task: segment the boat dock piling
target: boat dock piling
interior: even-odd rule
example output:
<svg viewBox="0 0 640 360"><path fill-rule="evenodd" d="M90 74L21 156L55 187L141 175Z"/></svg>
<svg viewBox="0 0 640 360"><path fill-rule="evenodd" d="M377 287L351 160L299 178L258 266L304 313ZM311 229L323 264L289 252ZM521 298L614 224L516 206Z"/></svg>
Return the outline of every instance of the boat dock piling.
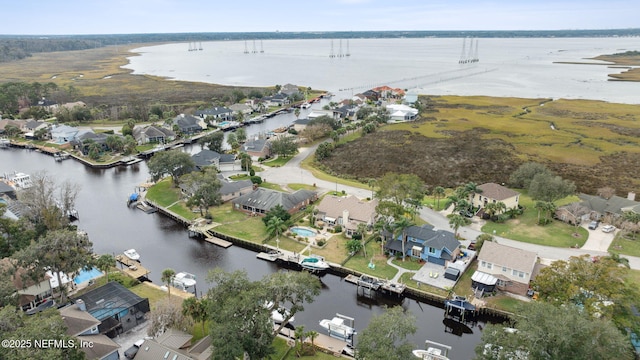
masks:
<svg viewBox="0 0 640 360"><path fill-rule="evenodd" d="M118 263L119 263L122 271L127 275L137 280L143 280L148 279L148 274L149 276L150 271L143 267L139 262L131 260L123 254L119 254L115 256Z"/></svg>
<svg viewBox="0 0 640 360"><path fill-rule="evenodd" d="M209 231L214 226L210 224L201 225L201 221L197 221L188 228L189 234L190 237L194 237L199 234L202 235L204 240L210 243L226 248L232 246L231 242L224 240L215 236Z"/></svg>

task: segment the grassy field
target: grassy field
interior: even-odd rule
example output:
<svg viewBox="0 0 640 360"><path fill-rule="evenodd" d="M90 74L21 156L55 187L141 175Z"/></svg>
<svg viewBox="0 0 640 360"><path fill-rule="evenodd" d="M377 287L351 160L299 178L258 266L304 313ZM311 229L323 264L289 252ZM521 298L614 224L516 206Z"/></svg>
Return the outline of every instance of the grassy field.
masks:
<svg viewBox="0 0 640 360"><path fill-rule="evenodd" d="M169 177L158 182L153 186L149 188L148 192L146 194L146 198L157 203L159 205L165 207L170 205L174 203L180 199L180 193L179 189L173 187L173 183Z"/></svg>
<svg viewBox="0 0 640 360"><path fill-rule="evenodd" d="M215 230L230 236L255 242L260 243L266 238L268 234L265 226L260 217L250 217L240 223L228 223L215 227Z"/></svg>
<svg viewBox="0 0 640 360"><path fill-rule="evenodd" d="M302 189L314 191L318 189L317 188L311 185L306 184L294 183L290 183L292 184L287 184L287 187L294 191L296 191Z"/></svg>
<svg viewBox="0 0 640 360"><path fill-rule="evenodd" d="M594 193L597 188L609 186L622 193L637 189L640 183L640 124L637 120L640 105L615 104L598 101L506 98L442 96L424 96L419 99L424 108L420 121L382 126L377 133L363 136L339 146L320 166L326 173L322 178L331 181L337 176L347 179L359 179L363 182L370 178L378 178L388 172L415 173L430 187L440 186L452 188L464 183L507 182L509 175L524 161L535 161L543 163L561 176L574 181L581 192ZM302 164L310 164L312 160L308 160Z"/></svg>
<svg viewBox="0 0 640 360"><path fill-rule="evenodd" d="M264 165L272 167L279 167L283 166L287 163L293 158L292 156L286 157L278 156L278 157L272 160L267 161L263 162Z"/></svg>
<svg viewBox="0 0 640 360"><path fill-rule="evenodd" d="M617 234L614 239L609 249L610 252L619 254L623 255L636 256L640 257L640 242L637 240L633 240Z"/></svg>
<svg viewBox="0 0 640 360"><path fill-rule="evenodd" d="M519 204L525 208L524 213L515 219L509 220L504 223L496 223L488 221L482 228L482 231L491 234L495 231L495 235L519 241L541 245L560 247L583 246L588 237L588 231L581 227L575 227L564 223L560 221L554 221L544 226L537 225L538 219L538 211L534 208L535 202L525 192L521 192ZM578 197L572 196L556 202L557 207L558 206L577 201Z"/></svg>

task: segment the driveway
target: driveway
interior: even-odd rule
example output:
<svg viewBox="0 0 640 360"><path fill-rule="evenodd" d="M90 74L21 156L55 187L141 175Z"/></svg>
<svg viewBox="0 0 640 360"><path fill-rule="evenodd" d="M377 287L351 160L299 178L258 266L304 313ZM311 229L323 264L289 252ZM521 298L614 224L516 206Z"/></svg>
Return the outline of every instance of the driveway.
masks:
<svg viewBox="0 0 640 360"><path fill-rule="evenodd" d="M585 223L581 226L584 228L590 233L587 240L581 249L586 250L591 250L598 251L607 252L615 236L619 230L617 229L610 233L606 233L602 231L602 226L598 226L595 230L588 229L588 224Z"/></svg>

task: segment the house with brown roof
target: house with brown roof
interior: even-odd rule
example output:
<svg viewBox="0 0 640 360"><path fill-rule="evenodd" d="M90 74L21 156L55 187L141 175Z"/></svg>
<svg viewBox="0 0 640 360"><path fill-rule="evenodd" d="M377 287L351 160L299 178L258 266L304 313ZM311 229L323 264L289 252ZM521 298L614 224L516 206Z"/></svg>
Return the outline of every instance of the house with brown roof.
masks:
<svg viewBox="0 0 640 360"><path fill-rule="evenodd" d="M356 232L358 224L364 224L368 227L372 226L375 221L376 215L376 208L378 204L378 199L367 201L361 200L354 196L340 197L331 195L327 195L321 201L316 208L318 212L317 219L322 221L330 227L341 226L345 229L345 233L347 237L351 237Z"/></svg>
<svg viewBox="0 0 640 360"><path fill-rule="evenodd" d="M53 293L53 289L50 283L51 276L44 273L39 280L35 280L29 277L27 270L18 266L15 260L8 258L3 258L0 262L0 271L1 273L12 277L12 282L18 295L18 304L23 311L28 311L34 309L51 299Z"/></svg>
<svg viewBox="0 0 640 360"><path fill-rule="evenodd" d="M473 206L482 208L489 203L496 203L500 202L504 203L507 209L517 208L519 203L519 193L504 186L494 183L486 183L478 186L481 192L473 194L472 203Z"/></svg>
<svg viewBox="0 0 640 360"><path fill-rule="evenodd" d="M206 336L191 346L191 341L194 336L181 331L169 328L166 332L154 339L145 339L137 353L134 359L141 360L154 360L159 359L182 360L199 360L210 359L212 355L211 336Z"/></svg>
<svg viewBox="0 0 640 360"><path fill-rule="evenodd" d="M533 252L487 241L483 245L477 257L478 265L477 270L472 276L472 288L490 292L496 289L520 295L526 295L529 288L530 281L534 279L538 272L537 265L537 254Z"/></svg>
<svg viewBox="0 0 640 360"><path fill-rule="evenodd" d="M108 337L100 334L98 328L101 322L89 313L83 303L77 303L60 309L60 314L67 328L66 334L77 338L78 344L90 344L90 346L81 346L82 351L85 353L87 359L108 360L116 360L120 358L118 350L120 346Z"/></svg>
<svg viewBox="0 0 640 360"><path fill-rule="evenodd" d="M288 213L293 214L306 206L317 200L317 193L309 190L302 189L298 190L293 193L289 193L263 188L258 188L253 191L238 197L232 200L233 208L236 210L241 211L254 216L263 216L273 208L278 205L282 206Z"/></svg>

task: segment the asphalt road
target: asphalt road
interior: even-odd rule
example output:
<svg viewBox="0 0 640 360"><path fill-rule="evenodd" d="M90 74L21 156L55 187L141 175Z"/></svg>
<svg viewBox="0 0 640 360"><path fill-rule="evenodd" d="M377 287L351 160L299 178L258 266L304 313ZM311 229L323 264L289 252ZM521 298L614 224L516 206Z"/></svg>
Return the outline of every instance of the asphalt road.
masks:
<svg viewBox="0 0 640 360"><path fill-rule="evenodd" d="M317 189L321 193L332 191L344 191L348 194L361 198L371 197L371 190L359 188L328 181L317 179L308 171L300 167L300 162L316 150L317 146L300 148L299 153L284 166L277 168L266 168L260 174L265 181L285 186L292 183L315 184ZM542 259L547 261L566 260L573 256L579 256L585 254L592 256L608 256L607 250L613 238L614 233L606 234L599 228L595 230L589 230L589 238L581 249L551 247L521 242L493 235L497 242L501 244L534 252ZM449 226L448 220L444 213L423 207L420 211L420 217L436 228L453 231ZM458 229L459 234L463 239L462 244L466 245L482 233L472 225ZM624 256L629 259L630 268L640 270L640 257Z"/></svg>

